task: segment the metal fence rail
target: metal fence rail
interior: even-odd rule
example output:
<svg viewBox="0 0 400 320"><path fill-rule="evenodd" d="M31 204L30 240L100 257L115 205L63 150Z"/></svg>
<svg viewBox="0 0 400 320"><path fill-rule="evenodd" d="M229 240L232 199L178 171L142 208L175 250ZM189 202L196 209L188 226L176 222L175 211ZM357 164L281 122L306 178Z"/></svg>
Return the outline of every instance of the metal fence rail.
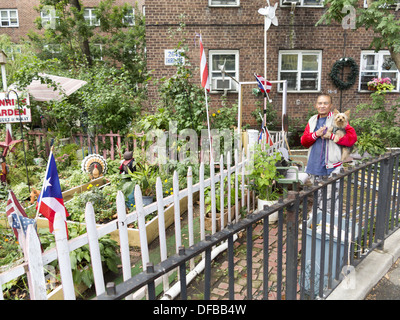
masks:
<svg viewBox="0 0 400 320"><path fill-rule="evenodd" d="M187 248L181 246L179 253L156 265L148 264L146 271L118 285L111 283L107 284L106 292L95 298L99 300L121 299L147 285L149 299L156 299L154 280L176 268L179 269L180 299L188 299L186 282L187 264L191 258L204 259L205 266L204 273L204 299L210 299L212 262L210 257L212 248L222 243L227 243L227 253L229 292L229 299L234 299L235 283L238 279L234 271L235 244L238 233L246 234L240 239L245 243L247 275L246 286L248 300L256 298L268 299L271 290L275 290L277 299L308 299L325 298L346 275L346 267L355 266L370 252L377 247L383 247L385 238L399 228L399 181L398 172L400 151L395 151L363 163L306 188L300 192L290 191L287 199L281 199L279 203L258 212L252 213L235 224L231 224L226 228ZM255 296L252 277L254 244L253 239L254 225L262 223L263 277L262 294ZM268 223L268 217L278 210L279 216L276 235L269 234L271 227ZM270 257L274 249L277 257L276 268L269 265ZM268 283L273 271L274 286ZM278 245L273 249L269 239Z"/></svg>

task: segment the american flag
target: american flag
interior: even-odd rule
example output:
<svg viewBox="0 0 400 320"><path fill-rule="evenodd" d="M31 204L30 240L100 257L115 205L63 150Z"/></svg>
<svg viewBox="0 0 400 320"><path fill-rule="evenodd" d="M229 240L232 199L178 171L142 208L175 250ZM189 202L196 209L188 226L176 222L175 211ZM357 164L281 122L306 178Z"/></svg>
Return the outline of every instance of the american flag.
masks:
<svg viewBox="0 0 400 320"><path fill-rule="evenodd" d="M44 216L49 220L49 230L52 234L54 228L53 227L54 220L56 211L60 213L64 216L66 223L66 219L69 215L65 207L63 200L56 164L52 151L50 154L46 172L45 179L43 183L42 191L39 196L37 202L36 209ZM67 233L68 236L68 230Z"/></svg>
<svg viewBox="0 0 400 320"><path fill-rule="evenodd" d="M269 93L272 87L272 84L266 80L265 79L265 78L259 75L254 74L255 77L257 81L259 89L264 93L266 91L268 93Z"/></svg>
<svg viewBox="0 0 400 320"><path fill-rule="evenodd" d="M36 228L36 224L35 219L28 218L22 206L21 206L12 190L9 190L8 200L6 206L6 214L8 218L8 222L13 229L14 234L23 248L24 242L25 241L21 241L21 236L25 238L28 226L31 224Z"/></svg>
<svg viewBox="0 0 400 320"><path fill-rule="evenodd" d="M200 34L200 69L201 81L202 87L206 89L208 91L210 91L210 83L209 79L208 70L207 61L204 49L202 42L202 38Z"/></svg>

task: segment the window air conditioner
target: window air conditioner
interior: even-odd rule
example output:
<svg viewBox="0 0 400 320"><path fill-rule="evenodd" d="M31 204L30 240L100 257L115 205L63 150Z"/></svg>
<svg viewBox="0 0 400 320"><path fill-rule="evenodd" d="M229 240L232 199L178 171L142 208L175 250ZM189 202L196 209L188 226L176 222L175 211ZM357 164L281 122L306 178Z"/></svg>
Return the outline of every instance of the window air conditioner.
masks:
<svg viewBox="0 0 400 320"><path fill-rule="evenodd" d="M231 79L226 77L223 81L222 78L213 78L213 84L212 86L213 90L220 91L227 90L231 90L232 88Z"/></svg>

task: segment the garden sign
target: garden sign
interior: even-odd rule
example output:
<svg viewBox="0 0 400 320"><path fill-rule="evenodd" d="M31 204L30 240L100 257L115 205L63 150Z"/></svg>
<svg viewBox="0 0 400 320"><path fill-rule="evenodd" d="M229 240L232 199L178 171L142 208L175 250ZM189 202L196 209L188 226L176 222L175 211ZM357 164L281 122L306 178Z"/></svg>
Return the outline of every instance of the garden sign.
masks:
<svg viewBox="0 0 400 320"><path fill-rule="evenodd" d="M20 98L19 105L18 107L18 101L16 95L11 93L8 101L7 97L7 93L0 92L0 123L13 123L24 122L31 122L31 110L26 106L29 106L29 95L25 98ZM22 96L22 93L18 93L19 96Z"/></svg>

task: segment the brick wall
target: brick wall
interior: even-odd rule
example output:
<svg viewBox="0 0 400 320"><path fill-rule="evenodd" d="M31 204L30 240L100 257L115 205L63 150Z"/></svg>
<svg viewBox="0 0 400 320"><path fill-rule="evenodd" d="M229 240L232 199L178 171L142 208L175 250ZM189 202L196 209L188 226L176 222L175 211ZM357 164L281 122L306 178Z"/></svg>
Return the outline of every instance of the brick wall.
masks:
<svg viewBox="0 0 400 320"><path fill-rule="evenodd" d="M194 45L194 34L201 31L207 57L209 49L234 49L239 50L240 81L254 81L253 72L263 74L264 66L264 36L263 32L264 20L257 10L266 5L265 0L253 1L241 1L240 8L216 8L208 7L208 0L190 1L172 0L165 2L146 0L146 29L148 68L153 71L154 78L168 77L175 73L174 66L164 66L164 49L174 49L179 39L168 39L168 28L177 28L180 14L185 14L184 22L186 23L187 41L190 50L189 54L193 68L199 68L199 48ZM358 92L358 76L355 84L349 89L342 92L335 86L329 76L333 63L344 56L351 57L360 65L361 50L367 50L372 39L370 32L349 30L345 32L341 25L324 25L314 27L323 13L324 8L311 8L297 7L294 11L294 16L291 22L291 8L278 6L277 13L279 27L272 26L268 29L267 78L275 81L278 77L278 62L279 50L322 50L322 58L321 91L325 93L330 92L338 109L342 99L342 110L351 109L354 115L355 108L358 104L369 101L369 93ZM299 119L300 123L305 123L309 111L313 106L319 93L287 93L287 108L290 119ZM257 100L262 104L263 98L252 95L251 90L254 86L244 86L242 123L256 127L256 119L251 115ZM273 105L280 117L282 96L274 86L269 96L273 101ZM219 94L211 94L211 108L219 108ZM155 101L157 96L156 87L150 87L151 101ZM228 93L228 101L237 101L238 95L234 93ZM397 92L388 96L393 100L400 96ZM200 77L194 79L200 86ZM154 109L155 104L151 103L150 108ZM272 6L276 1L271 1Z"/></svg>

